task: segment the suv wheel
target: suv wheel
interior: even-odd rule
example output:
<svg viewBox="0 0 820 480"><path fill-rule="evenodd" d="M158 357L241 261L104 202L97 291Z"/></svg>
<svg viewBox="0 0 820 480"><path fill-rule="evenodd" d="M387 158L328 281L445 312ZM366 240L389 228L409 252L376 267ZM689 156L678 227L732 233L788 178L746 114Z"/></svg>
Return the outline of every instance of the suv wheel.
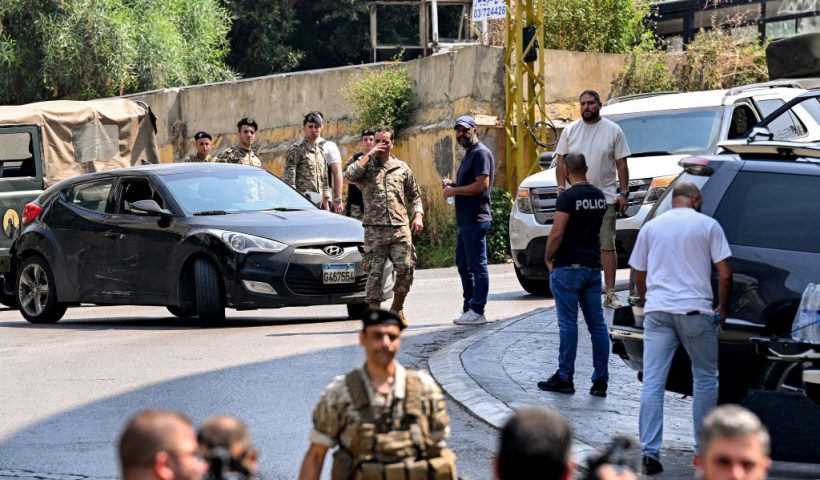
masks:
<svg viewBox="0 0 820 480"><path fill-rule="evenodd" d="M518 267L514 266L517 279L522 288L530 294L542 296L552 296L549 279L529 279L523 275Z"/></svg>

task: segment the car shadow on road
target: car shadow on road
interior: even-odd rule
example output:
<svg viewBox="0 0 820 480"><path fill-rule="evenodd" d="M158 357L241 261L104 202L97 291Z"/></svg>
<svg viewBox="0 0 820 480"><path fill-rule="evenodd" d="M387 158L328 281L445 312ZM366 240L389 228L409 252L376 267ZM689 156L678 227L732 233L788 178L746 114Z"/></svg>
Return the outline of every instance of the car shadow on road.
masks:
<svg viewBox="0 0 820 480"><path fill-rule="evenodd" d="M242 328L268 326L314 324L330 323L351 320L346 316L320 318L310 317L302 318L293 316L272 318L267 316L241 317L229 317L224 324L204 326L198 323L197 318L183 319L171 316L167 317L135 317L125 318L118 316L116 317L101 317L86 319L65 319L53 324L34 324L23 321L10 321L0 322L0 328L19 328L95 330L185 330L231 328Z"/></svg>

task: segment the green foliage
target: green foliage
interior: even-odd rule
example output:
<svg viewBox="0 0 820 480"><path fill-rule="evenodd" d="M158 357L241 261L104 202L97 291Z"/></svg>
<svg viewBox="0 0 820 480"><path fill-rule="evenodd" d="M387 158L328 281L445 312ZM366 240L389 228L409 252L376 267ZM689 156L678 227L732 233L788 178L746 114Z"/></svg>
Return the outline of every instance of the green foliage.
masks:
<svg viewBox="0 0 820 480"><path fill-rule="evenodd" d="M304 51L294 45L290 38L301 26L292 0L267 1L251 0L223 0L227 9L233 12L236 17L230 33L230 53L226 62L245 77L258 76L295 70L306 55Z"/></svg>
<svg viewBox="0 0 820 480"><path fill-rule="evenodd" d="M232 79L237 76L222 62L227 50L227 33L230 27L230 14L215 0L167 0L160 2L153 0L4 0L0 6L0 62L5 68L0 69L0 103L19 103L56 98L74 98L81 99L117 95L145 90Z"/></svg>
<svg viewBox="0 0 820 480"><path fill-rule="evenodd" d="M609 53L625 53L635 44L639 42L642 34L646 29L643 19L649 14L649 3L641 0L545 0L544 10L545 48L577 51Z"/></svg>
<svg viewBox="0 0 820 480"><path fill-rule="evenodd" d="M487 236L487 254L489 263L502 263L506 262L510 255L509 238L509 218L513 200L511 195L503 189L494 186L491 191L491 206L492 222L490 231Z"/></svg>
<svg viewBox="0 0 820 480"><path fill-rule="evenodd" d="M342 91L347 101L352 106L356 131L370 127L386 125L398 131L409 123L412 111L411 106L413 98L412 85L405 68L401 66L390 66L383 68L369 69L343 87Z"/></svg>
<svg viewBox="0 0 820 480"><path fill-rule="evenodd" d="M713 16L713 25L711 30L701 30L687 47L687 51L680 58L676 67L672 70L666 60L666 52L648 40L633 49L629 60L620 73L617 83L620 96L626 94L673 90L684 91L696 91L733 88L740 85L768 81L768 73L765 55L766 44L761 45L755 35L737 35L732 32L732 27L737 27L739 20L734 19L725 24L719 24Z"/></svg>

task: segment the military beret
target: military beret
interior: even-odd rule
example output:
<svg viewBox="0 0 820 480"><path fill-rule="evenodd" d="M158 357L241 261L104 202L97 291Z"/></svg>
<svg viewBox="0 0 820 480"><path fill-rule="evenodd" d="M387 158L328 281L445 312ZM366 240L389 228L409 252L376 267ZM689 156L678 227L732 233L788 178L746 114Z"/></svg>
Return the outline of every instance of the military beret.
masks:
<svg viewBox="0 0 820 480"><path fill-rule="evenodd" d="M193 138L196 140L203 139L201 138L206 138L210 140L212 140L212 136L208 133L203 131L198 131L200 132L195 133Z"/></svg>
<svg viewBox="0 0 820 480"><path fill-rule="evenodd" d="M240 120L237 124L237 128L240 129L243 125L247 125L252 127L255 129L253 130L258 130L258 126L254 119L249 117L245 117Z"/></svg>
<svg viewBox="0 0 820 480"><path fill-rule="evenodd" d="M398 326L402 331L406 325L402 322L400 317L392 311L380 309L368 309L364 314L362 318L363 324L363 328L370 326L382 324L392 324Z"/></svg>

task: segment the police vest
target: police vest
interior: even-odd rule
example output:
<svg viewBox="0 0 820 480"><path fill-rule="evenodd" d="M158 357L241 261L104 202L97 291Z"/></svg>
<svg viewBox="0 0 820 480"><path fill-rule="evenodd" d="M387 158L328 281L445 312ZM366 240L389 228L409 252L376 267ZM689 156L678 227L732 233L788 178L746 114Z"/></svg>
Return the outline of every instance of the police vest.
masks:
<svg viewBox="0 0 820 480"><path fill-rule="evenodd" d="M340 434L340 448L334 453L331 480L456 480L455 455L448 449L439 447L437 442L430 435L428 418L422 413L422 385L418 372L407 369L405 396L403 403L394 397L394 403L386 413L377 416L370 403L365 381L360 370L356 369L348 373L345 379L352 403L360 417L360 422L346 427Z"/></svg>

